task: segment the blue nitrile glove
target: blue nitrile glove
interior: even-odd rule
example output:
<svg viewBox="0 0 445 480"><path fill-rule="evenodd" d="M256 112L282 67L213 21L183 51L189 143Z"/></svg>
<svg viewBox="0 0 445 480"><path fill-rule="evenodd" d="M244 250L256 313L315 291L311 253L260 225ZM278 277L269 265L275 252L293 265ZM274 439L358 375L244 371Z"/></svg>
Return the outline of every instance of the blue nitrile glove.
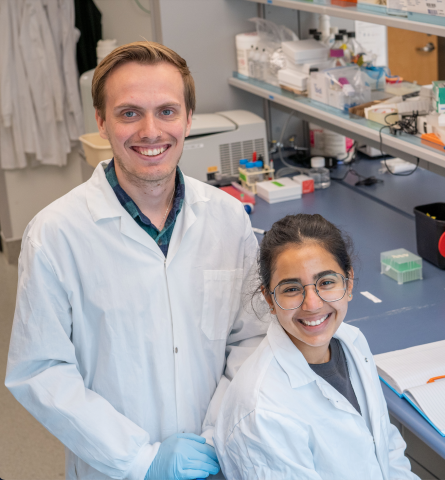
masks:
<svg viewBox="0 0 445 480"><path fill-rule="evenodd" d="M219 465L215 451L213 447L206 444L205 438L191 433L185 433L181 434L174 434L161 443L160 447L145 477L145 480L194 480L197 478L207 478L209 474L216 475L219 471Z"/></svg>

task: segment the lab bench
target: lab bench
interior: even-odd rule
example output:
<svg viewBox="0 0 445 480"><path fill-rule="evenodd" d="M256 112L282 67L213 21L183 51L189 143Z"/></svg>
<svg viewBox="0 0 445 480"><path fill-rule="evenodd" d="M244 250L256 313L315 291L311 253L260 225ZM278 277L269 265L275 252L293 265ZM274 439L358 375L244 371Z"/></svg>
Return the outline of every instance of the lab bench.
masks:
<svg viewBox="0 0 445 480"><path fill-rule="evenodd" d="M383 179L385 183L367 187L354 185L358 178L350 174L342 181L332 181L329 188L304 195L301 199L271 205L257 198L254 212L251 216L252 226L267 231L274 222L288 214L306 213L310 214L319 213L352 236L356 252L354 294L344 321L359 328L367 338L373 355L445 339L445 272L423 260L423 280L415 281L401 285L380 272L380 253L402 247L417 254L413 207L419 205L441 201L445 191L445 178L419 168L412 176L400 177L378 173L379 162L362 160L353 167L360 175L373 175ZM386 386L382 385L390 414L393 418L411 432L441 457L445 459L445 439L424 420L406 401L401 399ZM374 303L359 292L369 292L379 298L382 303ZM331 176L344 177L346 167L340 167ZM445 462L439 468L444 468L443 475L436 478L445 478ZM263 236L257 235L260 242Z"/></svg>

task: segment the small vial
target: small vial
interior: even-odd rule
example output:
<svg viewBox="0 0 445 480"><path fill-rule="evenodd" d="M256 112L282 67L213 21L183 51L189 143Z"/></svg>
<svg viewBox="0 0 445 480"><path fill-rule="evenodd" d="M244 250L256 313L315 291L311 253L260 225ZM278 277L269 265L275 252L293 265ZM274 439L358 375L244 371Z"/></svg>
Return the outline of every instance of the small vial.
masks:
<svg viewBox="0 0 445 480"><path fill-rule="evenodd" d="M257 183L256 182L256 176L254 175L250 175L254 172L257 171L256 168L255 164L252 162L247 162L246 167L248 175L247 180L249 184Z"/></svg>
<svg viewBox="0 0 445 480"><path fill-rule="evenodd" d="M314 189L322 189L330 187L330 175L329 171L325 166L325 161L324 157L311 157L311 168L308 173L309 177L313 178L314 182Z"/></svg>
<svg viewBox="0 0 445 480"><path fill-rule="evenodd" d="M246 159L242 159L239 161L240 167L241 168L246 169L246 164L247 166L248 160Z"/></svg>
<svg viewBox="0 0 445 480"><path fill-rule="evenodd" d="M258 171L262 171L263 169L263 162L259 160L260 161L255 162L255 165ZM262 182L264 179L264 175L263 173L259 173L256 177L257 177L257 180L255 181Z"/></svg>

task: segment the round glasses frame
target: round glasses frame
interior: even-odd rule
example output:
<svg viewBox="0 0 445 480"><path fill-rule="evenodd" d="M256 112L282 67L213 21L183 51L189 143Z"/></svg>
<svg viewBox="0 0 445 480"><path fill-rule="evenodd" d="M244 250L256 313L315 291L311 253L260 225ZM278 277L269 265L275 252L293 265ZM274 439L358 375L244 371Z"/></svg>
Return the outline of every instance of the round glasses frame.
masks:
<svg viewBox="0 0 445 480"><path fill-rule="evenodd" d="M291 308L283 308L279 303L277 299L276 293L276 289L282 285L300 283L291 281L280 283L275 287L273 291L268 291L274 298L277 305L283 310L291 310L298 309L303 303L305 299L306 292L305 287L313 285L318 296L323 302L332 303L341 300L345 296L347 289L347 281L350 279L339 273L334 274L340 276L343 280L345 286L343 294L341 297L335 300L326 300L320 295L319 291L316 286L319 280L323 279L324 276L319 278L316 283L312 284L301 285L303 290L303 297L301 302L298 306Z"/></svg>

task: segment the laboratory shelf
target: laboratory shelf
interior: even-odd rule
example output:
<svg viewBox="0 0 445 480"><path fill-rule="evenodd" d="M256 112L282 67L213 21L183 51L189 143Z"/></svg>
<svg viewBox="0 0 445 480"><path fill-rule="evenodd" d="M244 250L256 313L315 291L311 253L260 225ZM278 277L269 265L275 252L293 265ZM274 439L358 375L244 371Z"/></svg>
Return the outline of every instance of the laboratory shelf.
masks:
<svg viewBox="0 0 445 480"><path fill-rule="evenodd" d="M389 134L386 128L380 133L382 125L313 100L301 95L294 94L281 88L234 72L228 81L230 85L287 107L296 111L298 117L354 139L365 144L380 149L380 137L383 150L387 153L415 164L420 159L419 166L445 177L445 152L444 148L422 140L419 137L402 133L396 136Z"/></svg>
<svg viewBox="0 0 445 480"><path fill-rule="evenodd" d="M388 10L386 6L351 3L338 0L317 0L313 1L303 0L246 0L248 1L315 13L324 14L337 17L383 25L440 36L445 36L445 17L402 11L390 10L396 14L388 14Z"/></svg>

